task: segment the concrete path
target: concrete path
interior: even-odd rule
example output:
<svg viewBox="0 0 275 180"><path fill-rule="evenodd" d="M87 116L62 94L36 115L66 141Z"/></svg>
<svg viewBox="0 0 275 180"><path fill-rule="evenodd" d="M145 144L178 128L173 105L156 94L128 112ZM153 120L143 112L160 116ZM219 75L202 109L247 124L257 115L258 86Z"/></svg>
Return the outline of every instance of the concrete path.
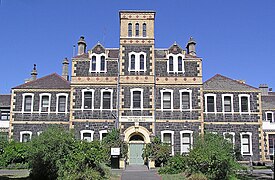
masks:
<svg viewBox="0 0 275 180"><path fill-rule="evenodd" d="M143 165L128 165L124 171L123 171L121 176L121 180L161 180L161 177L158 175L156 170L148 170L147 166Z"/></svg>

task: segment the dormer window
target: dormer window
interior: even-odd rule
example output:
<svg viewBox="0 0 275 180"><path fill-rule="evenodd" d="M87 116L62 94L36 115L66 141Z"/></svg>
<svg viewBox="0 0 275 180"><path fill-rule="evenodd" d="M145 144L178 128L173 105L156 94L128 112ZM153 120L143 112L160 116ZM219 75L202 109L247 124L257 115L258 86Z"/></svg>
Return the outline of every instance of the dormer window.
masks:
<svg viewBox="0 0 275 180"><path fill-rule="evenodd" d="M181 54L176 55L174 54L170 54L168 55L167 68L167 72L170 73L183 73L184 71L184 65L183 58Z"/></svg>
<svg viewBox="0 0 275 180"><path fill-rule="evenodd" d="M106 66L106 55L104 53L98 54L93 53L91 56L91 59L90 72L94 73L94 72L96 73L105 72L107 71Z"/></svg>
<svg viewBox="0 0 275 180"><path fill-rule="evenodd" d="M138 53L134 52L130 52L129 55L129 64L128 71L134 71L136 72L143 71L147 70L145 69L146 65L146 53L144 52L140 52Z"/></svg>

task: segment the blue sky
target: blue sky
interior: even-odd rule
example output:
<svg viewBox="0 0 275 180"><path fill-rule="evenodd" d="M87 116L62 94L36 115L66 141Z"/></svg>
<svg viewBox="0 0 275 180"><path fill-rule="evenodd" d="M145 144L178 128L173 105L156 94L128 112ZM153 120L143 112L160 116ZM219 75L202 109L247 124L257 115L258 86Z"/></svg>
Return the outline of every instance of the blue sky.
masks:
<svg viewBox="0 0 275 180"><path fill-rule="evenodd" d="M25 79L30 77L30 72L35 62L40 77L56 72L60 74L64 57L72 58L73 48L80 36L84 35L89 49L99 41L106 47L119 47L119 10L131 9L156 10L155 35L156 48L167 48L175 41L184 48L190 36L194 37L197 42L197 55L203 58L203 73L204 81L218 73L234 79L241 79L256 87L261 83L265 83L274 88L275 87L275 0L269 0L171 0L167 1L147 0L102 0L98 1L88 0L0 0L0 88L0 94L9 93L11 88L23 83Z"/></svg>

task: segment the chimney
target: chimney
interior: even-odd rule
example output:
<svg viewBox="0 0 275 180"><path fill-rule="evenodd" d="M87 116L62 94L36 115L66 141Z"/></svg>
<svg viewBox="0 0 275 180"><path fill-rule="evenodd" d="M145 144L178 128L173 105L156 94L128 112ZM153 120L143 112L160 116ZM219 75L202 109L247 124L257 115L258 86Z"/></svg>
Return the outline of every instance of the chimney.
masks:
<svg viewBox="0 0 275 180"><path fill-rule="evenodd" d="M187 50L187 53L193 56L196 56L196 52L195 47L196 43L194 39L192 38L194 37L190 37L190 38L186 46Z"/></svg>
<svg viewBox="0 0 275 180"><path fill-rule="evenodd" d="M69 75L68 70L69 60L66 58L65 58L62 63L63 64L62 69L62 76L65 80L69 81Z"/></svg>
<svg viewBox="0 0 275 180"><path fill-rule="evenodd" d="M264 95L268 95L268 85L266 84L260 84L259 87L260 91L261 89L262 95L266 96Z"/></svg>
<svg viewBox="0 0 275 180"><path fill-rule="evenodd" d="M30 81L36 80L37 78L37 73L38 75L36 68L36 64L34 64L33 70L31 72L31 76Z"/></svg>
<svg viewBox="0 0 275 180"><path fill-rule="evenodd" d="M84 37L85 36L81 36L78 42L78 55L81 55L85 53L86 51L86 43Z"/></svg>

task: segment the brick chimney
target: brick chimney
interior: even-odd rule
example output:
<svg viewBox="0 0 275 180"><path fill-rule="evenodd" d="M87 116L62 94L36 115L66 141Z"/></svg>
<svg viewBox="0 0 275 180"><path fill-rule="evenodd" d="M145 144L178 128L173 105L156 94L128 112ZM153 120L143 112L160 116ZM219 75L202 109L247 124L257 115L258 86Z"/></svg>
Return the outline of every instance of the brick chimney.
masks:
<svg viewBox="0 0 275 180"><path fill-rule="evenodd" d="M86 51L86 43L84 37L85 36L81 36L78 42L78 55L81 55L85 53Z"/></svg>
<svg viewBox="0 0 275 180"><path fill-rule="evenodd" d="M196 52L195 47L196 43L194 39L192 38L194 37L190 37L190 38L186 46L187 50L187 53L193 56L196 56Z"/></svg>
<svg viewBox="0 0 275 180"><path fill-rule="evenodd" d="M63 64L62 69L62 76L65 80L69 81L69 74L68 70L69 60L66 58L65 58L62 63Z"/></svg>

